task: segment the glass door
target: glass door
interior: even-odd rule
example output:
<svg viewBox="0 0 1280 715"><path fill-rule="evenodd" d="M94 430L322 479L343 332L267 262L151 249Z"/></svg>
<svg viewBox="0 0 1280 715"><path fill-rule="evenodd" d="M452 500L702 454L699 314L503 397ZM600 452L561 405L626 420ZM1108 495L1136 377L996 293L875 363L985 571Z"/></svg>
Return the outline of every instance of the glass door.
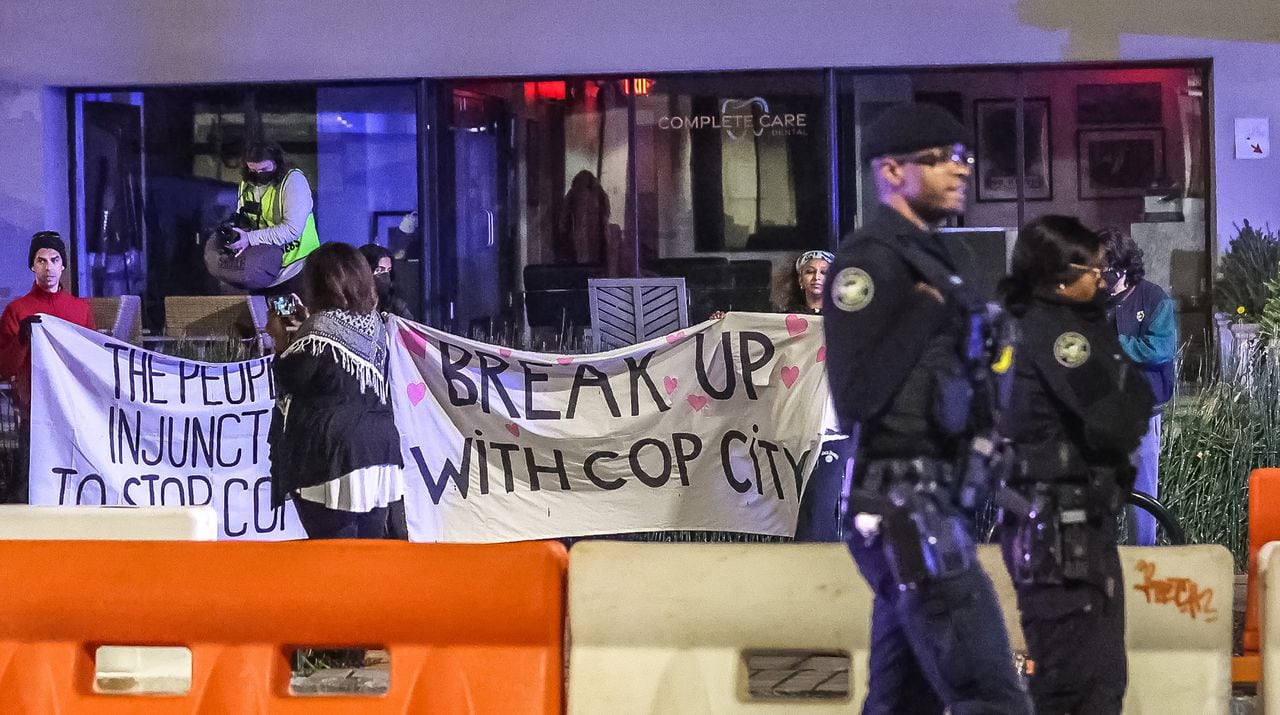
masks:
<svg viewBox="0 0 1280 715"><path fill-rule="evenodd" d="M510 114L503 99L455 89L452 98L451 144L454 182L452 275L448 277L453 288L446 314L446 324L452 332L485 340L498 340L498 334L512 329L505 317L511 302L510 272L506 257L512 255L506 207L509 160Z"/></svg>

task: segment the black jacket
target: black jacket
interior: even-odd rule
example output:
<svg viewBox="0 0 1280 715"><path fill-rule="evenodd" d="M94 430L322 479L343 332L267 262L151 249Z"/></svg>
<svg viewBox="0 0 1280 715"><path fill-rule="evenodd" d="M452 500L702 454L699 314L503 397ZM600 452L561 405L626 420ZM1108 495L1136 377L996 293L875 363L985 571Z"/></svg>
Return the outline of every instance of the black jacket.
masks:
<svg viewBox="0 0 1280 715"><path fill-rule="evenodd" d="M828 275L823 311L830 387L842 430L849 430L855 422L862 424L862 452L869 458L910 457L950 457L954 444L938 428L933 415L936 377L940 372L958 366L964 325L960 308L944 304L916 286L924 281L892 246L894 242L910 242L954 270L955 264L940 237L923 231L895 211L885 207L867 225L843 241Z"/></svg>
<svg viewBox="0 0 1280 715"><path fill-rule="evenodd" d="M1040 482L1087 480L1089 466L1124 467L1146 431L1153 404L1152 392L1140 369L1125 356L1103 305L1074 303L1052 297L1036 297L1018 319L1021 338L1016 354L1016 369L1011 408L1005 414L1003 433L1017 445L1020 457L1025 463L1024 480ZM1119 484L1126 491L1132 484Z"/></svg>
<svg viewBox="0 0 1280 715"><path fill-rule="evenodd" d="M399 440L390 402L385 403L370 389L362 390L358 379L339 365L331 351L317 353L301 350L277 358L274 367L277 390L286 400L279 401L274 413L269 434L273 506L281 505L296 489L320 484L361 468L386 464L403 466ZM287 415L281 409L287 401Z"/></svg>

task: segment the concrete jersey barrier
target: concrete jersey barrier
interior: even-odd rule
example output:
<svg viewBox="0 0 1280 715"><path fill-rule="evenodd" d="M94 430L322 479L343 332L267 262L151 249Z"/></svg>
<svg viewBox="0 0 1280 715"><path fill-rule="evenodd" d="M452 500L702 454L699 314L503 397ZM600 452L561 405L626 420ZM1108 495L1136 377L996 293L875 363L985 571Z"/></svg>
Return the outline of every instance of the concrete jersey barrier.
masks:
<svg viewBox="0 0 1280 715"><path fill-rule="evenodd" d="M649 544L591 541L578 543L570 553L569 608L571 642L568 689L569 713L683 713L845 713L857 711L865 696L872 596L843 544ZM752 697L749 679L767 679L769 666L790 659L787 669L812 652L829 664L843 658L850 666L843 682L828 682L827 697ZM748 672L745 654L761 654L756 672Z"/></svg>

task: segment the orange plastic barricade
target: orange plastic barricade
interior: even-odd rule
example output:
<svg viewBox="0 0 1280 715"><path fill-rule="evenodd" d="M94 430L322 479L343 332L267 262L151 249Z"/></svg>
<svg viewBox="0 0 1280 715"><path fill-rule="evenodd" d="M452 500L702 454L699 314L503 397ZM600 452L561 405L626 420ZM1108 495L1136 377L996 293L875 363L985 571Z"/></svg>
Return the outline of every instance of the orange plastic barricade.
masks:
<svg viewBox="0 0 1280 715"><path fill-rule="evenodd" d="M1271 541L1280 540L1280 468L1260 468L1252 471L1249 478L1248 521L1248 538L1249 550L1245 621L1243 644L1246 653L1256 655L1260 649L1258 596L1259 590L1258 567L1258 553L1262 546Z"/></svg>
<svg viewBox="0 0 1280 715"><path fill-rule="evenodd" d="M562 707L563 619L567 557L561 544L550 542L485 545L428 545L389 541L322 541L279 543L0 541L0 709L5 713L103 714L196 713L204 714L301 713L308 715L389 713L559 713ZM353 647L385 647L391 655L389 692L382 696L294 696L289 693L290 655L296 647ZM183 696L100 694L93 692L95 648L100 645L186 646L192 654L191 690Z"/></svg>

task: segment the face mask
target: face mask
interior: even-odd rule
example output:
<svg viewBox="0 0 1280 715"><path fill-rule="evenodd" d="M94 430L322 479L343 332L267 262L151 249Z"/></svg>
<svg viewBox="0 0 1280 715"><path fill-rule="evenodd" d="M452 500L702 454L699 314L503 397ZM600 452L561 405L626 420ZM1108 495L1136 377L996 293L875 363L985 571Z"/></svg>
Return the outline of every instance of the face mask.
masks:
<svg viewBox="0 0 1280 715"><path fill-rule="evenodd" d="M1106 285L1108 290L1113 290L1123 276L1124 272L1117 270L1111 270L1102 272L1102 277Z"/></svg>
<svg viewBox="0 0 1280 715"><path fill-rule="evenodd" d="M247 182L257 186L264 186L270 184L277 178L277 171L265 172L256 172L246 171L244 175Z"/></svg>
<svg viewBox="0 0 1280 715"><path fill-rule="evenodd" d="M386 274L373 275L375 287L380 303L389 300L392 295L392 285L390 275Z"/></svg>

